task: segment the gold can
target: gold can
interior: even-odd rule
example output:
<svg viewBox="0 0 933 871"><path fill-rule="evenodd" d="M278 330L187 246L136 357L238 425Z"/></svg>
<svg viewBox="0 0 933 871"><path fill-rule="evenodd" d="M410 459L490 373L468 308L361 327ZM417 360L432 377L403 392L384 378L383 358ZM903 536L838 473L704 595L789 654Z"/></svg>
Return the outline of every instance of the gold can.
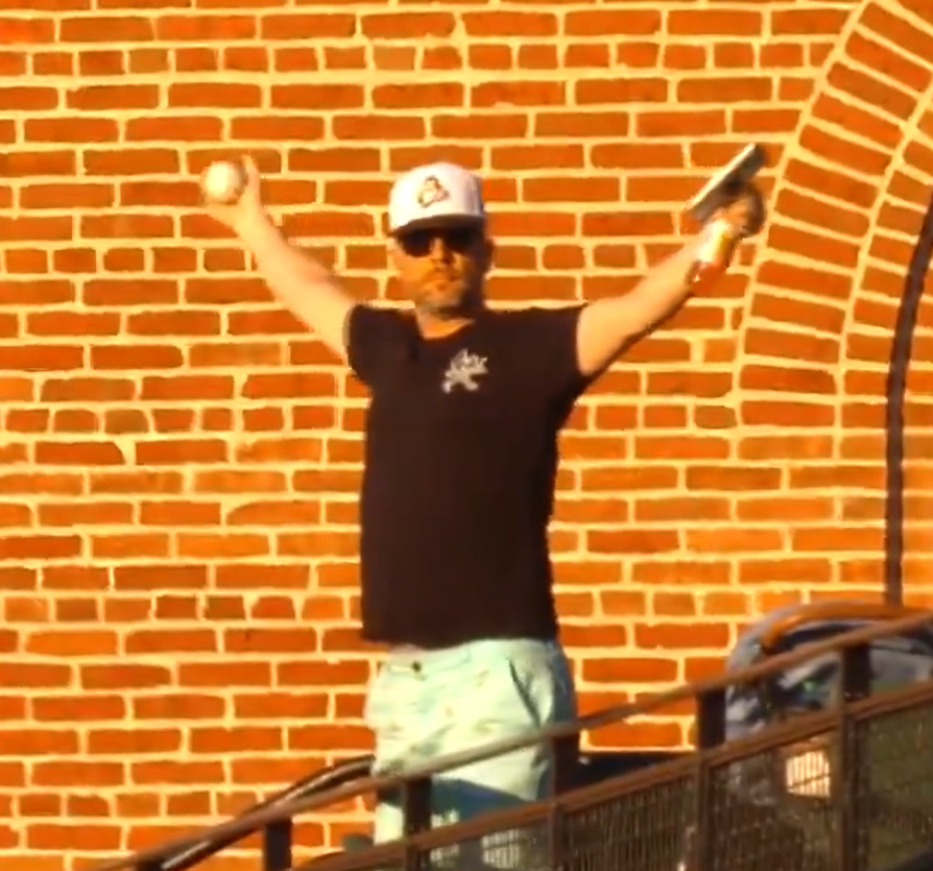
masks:
<svg viewBox="0 0 933 871"><path fill-rule="evenodd" d="M725 268L730 260L738 238L738 234L730 222L724 219L717 219L705 227L697 250L696 263L717 268Z"/></svg>

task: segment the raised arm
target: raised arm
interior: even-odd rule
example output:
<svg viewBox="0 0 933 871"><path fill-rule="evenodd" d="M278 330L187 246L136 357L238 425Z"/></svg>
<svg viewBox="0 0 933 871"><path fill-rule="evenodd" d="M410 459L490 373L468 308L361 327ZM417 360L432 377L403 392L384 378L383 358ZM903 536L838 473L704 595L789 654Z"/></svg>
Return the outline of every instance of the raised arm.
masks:
<svg viewBox="0 0 933 871"><path fill-rule="evenodd" d="M609 297L593 302L583 309L577 322L577 348L579 369L585 376L593 375L606 367L631 343L652 330L682 305L695 289L692 277L699 244L693 242L652 268L629 293L616 297ZM764 208L760 193L754 187L733 204L715 216L712 220L724 219L731 223L740 237L757 233L764 221Z"/></svg>
<svg viewBox="0 0 933 871"><path fill-rule="evenodd" d="M255 259L257 270L276 298L313 330L321 341L345 362L347 355L349 313L357 304L328 269L289 243L267 215L261 201L259 175L253 162L246 157L243 162L247 177L246 185L238 201L231 205L208 204L208 213L233 230Z"/></svg>

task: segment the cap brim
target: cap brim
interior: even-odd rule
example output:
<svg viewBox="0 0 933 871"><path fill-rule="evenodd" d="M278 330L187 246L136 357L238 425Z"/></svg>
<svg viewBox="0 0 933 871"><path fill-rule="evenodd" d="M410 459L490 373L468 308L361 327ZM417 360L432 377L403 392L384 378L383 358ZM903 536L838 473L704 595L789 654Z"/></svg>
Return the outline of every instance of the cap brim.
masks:
<svg viewBox="0 0 933 871"><path fill-rule="evenodd" d="M467 226L472 227L482 227L485 223L485 218L474 215L436 215L411 221L389 232L391 237L398 237L407 233L423 229L436 228L461 227Z"/></svg>

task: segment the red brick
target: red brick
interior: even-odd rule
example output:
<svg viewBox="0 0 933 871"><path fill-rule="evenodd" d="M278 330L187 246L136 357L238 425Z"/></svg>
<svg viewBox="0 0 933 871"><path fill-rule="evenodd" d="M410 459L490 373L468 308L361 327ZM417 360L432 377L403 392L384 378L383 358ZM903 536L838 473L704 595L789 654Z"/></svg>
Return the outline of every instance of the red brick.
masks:
<svg viewBox="0 0 933 871"><path fill-rule="evenodd" d="M520 37L553 36L557 34L559 25L558 18L554 13L546 13L511 11L463 12L459 17L468 35L482 38L493 37L507 37L513 39ZM570 34L570 22L565 19L564 32ZM449 35L449 32L435 35Z"/></svg>
<svg viewBox="0 0 933 871"><path fill-rule="evenodd" d="M519 106L554 105L562 105L565 101L565 84L557 81L502 81L477 85L472 88L469 95L470 105L475 108L488 108L499 105Z"/></svg>
<svg viewBox="0 0 933 871"><path fill-rule="evenodd" d="M355 16L330 13L326 14L312 14L290 13L286 14L268 14L261 17L259 23L261 40L287 40L291 39L302 40L311 39L352 37L357 30L357 22Z"/></svg>
<svg viewBox="0 0 933 871"><path fill-rule="evenodd" d="M370 94L374 107L378 109L401 109L424 108L455 107L462 106L464 99L464 89L462 84L455 82L438 83L427 84L397 85L376 86ZM323 106L330 106L328 102L324 101Z"/></svg>
<svg viewBox="0 0 933 871"><path fill-rule="evenodd" d="M663 66L668 69L675 70L695 70L707 68L709 60L708 46L699 45L673 44L664 47L663 56Z"/></svg>
<svg viewBox="0 0 933 871"><path fill-rule="evenodd" d="M4 35L4 44L38 44L54 42L56 29L54 20L47 17L39 17L25 18L0 16L0 30Z"/></svg>
<svg viewBox="0 0 933 871"><path fill-rule="evenodd" d="M925 62L933 49L933 35L917 27L911 22L878 5L871 5L861 11L860 22L863 27L889 41L904 51ZM906 8L910 8L912 3L901 3Z"/></svg>
<svg viewBox="0 0 933 871"><path fill-rule="evenodd" d="M259 86L242 83L231 83L211 82L210 84L198 83L175 83L168 85L167 92L168 105L173 108L202 108L211 107L234 108L246 108L257 107L262 104L262 96Z"/></svg>
<svg viewBox="0 0 933 871"><path fill-rule="evenodd" d="M715 104L739 102L767 102L773 98L774 90L772 78L750 76L734 77L700 78L696 79L686 78L677 83L675 100L679 103L694 103Z"/></svg>
<svg viewBox="0 0 933 871"><path fill-rule="evenodd" d="M831 228L833 233L855 240L863 240L870 229L870 216L858 210L840 207L837 203L829 203L801 193L791 188L785 188L779 195L775 203L776 208L785 216L800 223L808 224L815 229Z"/></svg>
<svg viewBox="0 0 933 871"><path fill-rule="evenodd" d="M449 37L456 26L455 16L449 13L425 13L415 12L405 14L363 15L360 21L360 29L363 35L370 39L398 39L432 37Z"/></svg>
<svg viewBox="0 0 933 871"><path fill-rule="evenodd" d="M859 246L854 242L844 242L828 235L777 225L769 235L769 243L780 249L795 250L801 254L816 259L820 263L846 269L855 268L859 255Z"/></svg>
<svg viewBox="0 0 933 871"><path fill-rule="evenodd" d="M775 35L810 35L822 33L834 36L841 32L847 21L850 14L847 9L820 8L789 10L775 10L770 13L771 25L771 32Z"/></svg>
<svg viewBox="0 0 933 871"><path fill-rule="evenodd" d="M364 93L362 88L352 86L330 85L282 84L284 85L273 85L270 90L270 105L275 109L300 109L319 110L323 108L332 109L340 109L361 108L364 103Z"/></svg>
<svg viewBox="0 0 933 871"><path fill-rule="evenodd" d="M61 105L60 95L53 88L38 86L19 86L0 89L0 110L7 111L23 111L36 112L54 110Z"/></svg>
<svg viewBox="0 0 933 871"><path fill-rule="evenodd" d="M145 42L156 38L152 21L142 17L93 16L87 17L64 18L60 21L57 38L61 42L110 42L114 40L125 43Z"/></svg>
<svg viewBox="0 0 933 871"><path fill-rule="evenodd" d="M653 35L659 32L662 26L661 12L644 9L642 10L575 10L567 13L564 20L564 32L571 36L586 36L593 37L613 35Z"/></svg>
<svg viewBox="0 0 933 871"><path fill-rule="evenodd" d="M915 108L915 98L869 74L840 62L831 69L827 78L827 83L863 103L873 106L885 114L903 120L909 117Z"/></svg>
<svg viewBox="0 0 933 871"><path fill-rule="evenodd" d="M932 114L919 118L914 140L905 126L928 82L933 36L880 5L775 8L750 0L726 7L587 8L558 1L502 7L476 0L457 13L415 5L361 14L318 0L287 8L276 0L203 0L190 16L176 0L100 0L96 18L88 0L10 0L0 21L31 53L0 52L1 105L23 117L0 120L1 339L4 443L0 448L0 587L5 591L0 651L17 666L0 672L0 709L23 756L54 752L59 757L0 765L0 810L36 825L0 831L0 861L30 867L47 855L79 851L82 862L159 840L189 823L233 814L333 755L368 750L361 705L377 652L359 639L358 499L366 394L305 325L275 300L234 238L201 211L195 177L206 164L248 145L264 173L263 196L287 234L340 274L359 298L398 297L384 247L385 200L392 176L426 160L457 160L481 173L499 246L489 290L496 302L574 301L627 292L646 268L681 246L682 205L745 139L766 144L770 227L740 249L740 268L631 349L587 392L564 432L553 530L558 600L585 711L719 671L734 632L762 609L825 594L831 583L877 594L883 565L885 367L911 249L930 196ZM690 706L678 705L646 723L599 731L599 746L678 746L690 738ZM349 825L337 814L301 833L295 861L329 844ZM929 573L929 540L910 534L904 564L911 597ZM912 343L912 387L929 393L933 344L918 333ZM905 507L909 521L929 515L928 475L911 470ZM907 404L909 455L929 454L922 404Z"/></svg>
<svg viewBox="0 0 933 871"><path fill-rule="evenodd" d="M61 184L36 184L24 186L21 190L19 199L21 207L27 209L60 209L71 208L106 209L115 205L115 192L111 186L96 184Z"/></svg>
<svg viewBox="0 0 933 871"><path fill-rule="evenodd" d="M861 173L868 175L881 176L885 174L891 161L891 155L882 150L864 146L851 142L849 137L842 137L808 124L801 132L799 141L802 146L826 161L857 170Z"/></svg>
<svg viewBox="0 0 933 871"><path fill-rule="evenodd" d="M590 80L579 80L574 87L574 99L578 105L633 103L663 103L668 99L669 89L667 80L663 78L639 78L628 77L616 79L601 78Z"/></svg>
<svg viewBox="0 0 933 871"><path fill-rule="evenodd" d="M154 20L154 38L161 41L190 41L239 40L255 38L258 30L256 17L252 15L163 15Z"/></svg>
<svg viewBox="0 0 933 871"><path fill-rule="evenodd" d="M850 37L846 46L847 55L859 63L872 69L883 70L887 76L899 82L907 88L921 93L925 91L929 85L932 77L929 69L914 62L905 57L902 51L889 49L880 43L867 38L858 32L853 32Z"/></svg>
<svg viewBox="0 0 933 871"><path fill-rule="evenodd" d="M77 143L88 144L93 143L116 142L119 137L119 126L114 118L64 117L28 118L24 121L25 137L28 141L46 143Z"/></svg>
<svg viewBox="0 0 933 871"><path fill-rule="evenodd" d="M151 110L156 108L160 101L160 94L157 85L97 85L74 88L66 93L66 104L68 108L84 111L106 111L130 109L135 110Z"/></svg>
<svg viewBox="0 0 933 871"><path fill-rule="evenodd" d="M670 137L681 136L694 137L711 136L724 133L726 129L726 120L724 111L720 109L701 110L689 112L679 109L666 111L643 111L637 116L635 128L637 135L647 137Z"/></svg>
<svg viewBox="0 0 933 871"><path fill-rule="evenodd" d="M754 36L760 34L764 25L764 16L756 11L723 10L709 9L707 10L677 10L668 12L666 29L671 34L689 36L728 35Z"/></svg>

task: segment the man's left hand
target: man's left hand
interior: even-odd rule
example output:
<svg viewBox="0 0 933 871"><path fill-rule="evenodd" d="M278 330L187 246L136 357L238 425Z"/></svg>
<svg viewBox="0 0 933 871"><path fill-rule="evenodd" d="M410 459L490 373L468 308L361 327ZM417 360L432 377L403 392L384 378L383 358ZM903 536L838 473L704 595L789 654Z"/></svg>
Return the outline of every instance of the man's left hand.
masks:
<svg viewBox="0 0 933 871"><path fill-rule="evenodd" d="M758 188L753 185L749 185L730 203L721 209L714 215L714 219L725 219L736 229L742 238L750 237L759 233L763 226L766 216L766 208L763 196Z"/></svg>

